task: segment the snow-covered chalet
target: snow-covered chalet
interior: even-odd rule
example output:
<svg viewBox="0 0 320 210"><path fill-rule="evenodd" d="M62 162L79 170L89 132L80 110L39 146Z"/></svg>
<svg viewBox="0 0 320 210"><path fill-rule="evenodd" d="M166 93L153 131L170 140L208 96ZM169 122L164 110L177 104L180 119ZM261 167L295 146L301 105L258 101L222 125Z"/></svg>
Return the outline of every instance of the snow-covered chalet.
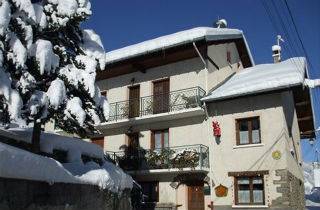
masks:
<svg viewBox="0 0 320 210"><path fill-rule="evenodd" d="M110 116L108 120L97 127L103 135L93 137L92 142L101 145L111 158L140 184L145 195L142 209L216 210L240 208L261 209L304 209L304 188L301 164L300 139L314 137L314 121L310 90L306 83L308 76L306 61L302 56L281 61L279 49L273 49L274 63L255 65L243 32L238 29L199 27L156 38L106 53L106 69L97 73L97 82L103 94L107 96L110 106Z"/></svg>

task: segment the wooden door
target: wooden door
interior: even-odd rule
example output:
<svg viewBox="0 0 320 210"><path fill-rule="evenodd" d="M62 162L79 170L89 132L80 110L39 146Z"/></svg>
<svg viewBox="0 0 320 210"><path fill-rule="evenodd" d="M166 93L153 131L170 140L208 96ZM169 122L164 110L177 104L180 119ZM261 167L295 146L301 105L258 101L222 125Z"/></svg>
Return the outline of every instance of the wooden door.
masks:
<svg viewBox="0 0 320 210"><path fill-rule="evenodd" d="M138 117L140 112L140 86L134 86L129 88L129 118Z"/></svg>
<svg viewBox="0 0 320 210"><path fill-rule="evenodd" d="M96 144L102 147L103 149L104 147L104 137L94 137L96 138L92 138L91 141L93 144Z"/></svg>
<svg viewBox="0 0 320 210"><path fill-rule="evenodd" d="M169 110L169 88L170 90L169 83L169 79L164 80L153 82L153 95L154 93L153 100L153 112L154 114L168 112Z"/></svg>
<svg viewBox="0 0 320 210"><path fill-rule="evenodd" d="M200 186L188 186L188 210L204 210L204 196L203 185L198 185Z"/></svg>

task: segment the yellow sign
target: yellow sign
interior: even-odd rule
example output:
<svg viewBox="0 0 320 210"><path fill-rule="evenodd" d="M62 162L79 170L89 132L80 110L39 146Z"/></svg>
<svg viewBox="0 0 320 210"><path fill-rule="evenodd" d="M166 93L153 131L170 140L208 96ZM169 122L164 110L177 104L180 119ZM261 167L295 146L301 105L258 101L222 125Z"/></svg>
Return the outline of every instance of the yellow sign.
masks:
<svg viewBox="0 0 320 210"><path fill-rule="evenodd" d="M278 150L277 150L273 152L272 155L273 159L278 160L281 158L281 152Z"/></svg>
<svg viewBox="0 0 320 210"><path fill-rule="evenodd" d="M223 197L227 196L228 192L228 188L220 184L220 185L215 188L215 193L217 197Z"/></svg>

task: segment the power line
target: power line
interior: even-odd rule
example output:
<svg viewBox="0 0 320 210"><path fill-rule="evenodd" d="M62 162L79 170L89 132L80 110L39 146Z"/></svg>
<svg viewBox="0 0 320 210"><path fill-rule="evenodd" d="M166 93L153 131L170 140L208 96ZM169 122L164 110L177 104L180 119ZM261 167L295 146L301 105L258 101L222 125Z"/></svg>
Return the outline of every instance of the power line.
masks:
<svg viewBox="0 0 320 210"><path fill-rule="evenodd" d="M281 28L278 24L277 19L273 17L273 15L271 11L271 6L270 9L266 1L263 0L261 1L264 8L274 29L277 34L282 34L280 28ZM284 46L285 50L284 53L287 54L288 52L288 57L294 57L293 52L292 54L293 50L289 47L292 45L287 45L286 41ZM293 63L298 69L299 67L295 60L291 60L292 64ZM281 20L282 20L280 14L277 12L278 15Z"/></svg>
<svg viewBox="0 0 320 210"><path fill-rule="evenodd" d="M287 2L287 0L284 0L285 4L290 16L292 22L298 38L304 53L309 64L312 69L313 69L313 67L309 59L308 53L307 52L305 48L300 35L294 20L291 10Z"/></svg>

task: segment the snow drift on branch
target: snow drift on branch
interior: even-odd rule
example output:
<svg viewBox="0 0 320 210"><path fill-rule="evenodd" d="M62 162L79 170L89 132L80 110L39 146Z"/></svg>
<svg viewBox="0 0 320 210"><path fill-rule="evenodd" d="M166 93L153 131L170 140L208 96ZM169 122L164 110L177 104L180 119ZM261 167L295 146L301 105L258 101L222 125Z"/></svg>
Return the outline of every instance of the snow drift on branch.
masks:
<svg viewBox="0 0 320 210"><path fill-rule="evenodd" d="M83 42L82 47L86 54L91 57L99 61L99 65L101 70L104 70L105 66L105 53L100 37L92 30L85 29L87 30L83 30Z"/></svg>
<svg viewBox="0 0 320 210"><path fill-rule="evenodd" d="M0 67L0 96L3 96L8 105L8 109L10 116L11 120L16 121L20 121L21 119L20 117L22 105L22 100L18 92L15 90L11 88L11 81L8 76L4 71L2 67Z"/></svg>
<svg viewBox="0 0 320 210"><path fill-rule="evenodd" d="M59 79L55 79L57 80L52 81L50 86L48 89L47 94L49 101L49 105L55 109L58 109L61 104L63 103L66 98L66 89L63 81Z"/></svg>
<svg viewBox="0 0 320 210"><path fill-rule="evenodd" d="M0 35L4 35L10 21L10 6L8 2L6 1L8 0L4 0L1 2L0 9Z"/></svg>
<svg viewBox="0 0 320 210"><path fill-rule="evenodd" d="M65 112L66 117L76 120L79 124L81 126L83 126L84 120L85 122L86 114L82 107L82 102L79 97L75 97L69 100L68 99L67 106ZM74 115L75 117L75 118L73 117Z"/></svg>
<svg viewBox="0 0 320 210"><path fill-rule="evenodd" d="M50 41L39 39L32 46L29 52L29 56L35 56L36 60L39 62L39 66L40 74L43 75L45 71L49 74L55 71L59 64L59 57L55 54L54 53L52 49L52 45Z"/></svg>

